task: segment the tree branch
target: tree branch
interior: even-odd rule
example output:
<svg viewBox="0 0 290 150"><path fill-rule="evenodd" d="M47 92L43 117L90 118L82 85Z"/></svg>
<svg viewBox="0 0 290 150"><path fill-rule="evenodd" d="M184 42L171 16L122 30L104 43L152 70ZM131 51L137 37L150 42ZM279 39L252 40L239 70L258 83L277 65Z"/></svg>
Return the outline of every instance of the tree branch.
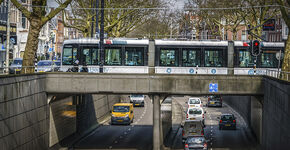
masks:
<svg viewBox="0 0 290 150"><path fill-rule="evenodd" d="M11 1L16 8L20 10L25 17L29 20L31 20L31 12L27 10L24 6L21 6L23 5L16 0L11 0Z"/></svg>
<svg viewBox="0 0 290 150"><path fill-rule="evenodd" d="M61 11L65 9L71 2L73 0L67 0L57 8L56 9L51 11L47 16L42 19L42 24L44 24L49 20L51 19Z"/></svg>

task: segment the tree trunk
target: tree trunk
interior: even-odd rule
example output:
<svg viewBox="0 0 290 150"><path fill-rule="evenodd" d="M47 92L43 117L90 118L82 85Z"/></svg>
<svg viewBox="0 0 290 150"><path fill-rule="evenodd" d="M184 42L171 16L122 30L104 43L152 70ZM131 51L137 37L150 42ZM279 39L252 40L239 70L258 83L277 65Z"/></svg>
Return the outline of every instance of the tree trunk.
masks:
<svg viewBox="0 0 290 150"><path fill-rule="evenodd" d="M34 67L34 61L35 55L37 51L38 47L38 43L39 41L38 39L40 31L42 27L41 22L39 19L32 19L30 22L29 32L27 41L23 58L23 63L21 71L21 74L32 73L34 73L35 68Z"/></svg>
<svg viewBox="0 0 290 150"><path fill-rule="evenodd" d="M284 56L282 67L282 71L289 72L290 72L290 34L288 34L287 43L286 41Z"/></svg>

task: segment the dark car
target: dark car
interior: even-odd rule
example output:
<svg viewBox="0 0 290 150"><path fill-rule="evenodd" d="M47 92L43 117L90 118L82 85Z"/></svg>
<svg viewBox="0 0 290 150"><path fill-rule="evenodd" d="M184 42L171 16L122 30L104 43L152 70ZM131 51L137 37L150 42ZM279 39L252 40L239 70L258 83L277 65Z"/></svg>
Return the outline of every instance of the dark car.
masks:
<svg viewBox="0 0 290 150"><path fill-rule="evenodd" d="M207 106L209 107L214 106L218 107L222 107L222 97L219 95L213 95L208 97L208 101Z"/></svg>
<svg viewBox="0 0 290 150"><path fill-rule="evenodd" d="M23 59L21 58L15 58L9 68L9 74L16 74L20 73L21 69L22 69L22 65Z"/></svg>
<svg viewBox="0 0 290 150"><path fill-rule="evenodd" d="M183 149L188 150L205 150L209 149L207 147L207 141L204 136L191 136L193 137L188 137L186 141L185 142L185 148Z"/></svg>
<svg viewBox="0 0 290 150"><path fill-rule="evenodd" d="M220 130L228 128L230 129L234 129L235 131L236 127L236 119L234 115L232 114L222 114L221 117L218 117L219 120L220 118L219 123L219 128Z"/></svg>

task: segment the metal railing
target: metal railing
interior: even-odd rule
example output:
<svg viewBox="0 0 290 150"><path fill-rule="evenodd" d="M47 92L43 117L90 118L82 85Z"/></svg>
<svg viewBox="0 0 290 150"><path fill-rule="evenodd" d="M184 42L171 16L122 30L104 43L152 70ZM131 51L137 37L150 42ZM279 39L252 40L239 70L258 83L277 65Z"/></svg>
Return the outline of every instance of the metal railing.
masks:
<svg viewBox="0 0 290 150"><path fill-rule="evenodd" d="M290 81L290 72L280 71L267 69L266 71L266 75L272 77L283 80Z"/></svg>

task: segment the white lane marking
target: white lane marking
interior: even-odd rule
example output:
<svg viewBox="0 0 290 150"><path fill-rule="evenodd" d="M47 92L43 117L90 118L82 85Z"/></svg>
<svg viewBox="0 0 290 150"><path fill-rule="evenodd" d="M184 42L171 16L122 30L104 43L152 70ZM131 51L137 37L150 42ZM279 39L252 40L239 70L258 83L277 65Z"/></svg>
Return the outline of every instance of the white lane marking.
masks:
<svg viewBox="0 0 290 150"><path fill-rule="evenodd" d="M128 132L124 132L125 136L127 133Z"/></svg>
<svg viewBox="0 0 290 150"><path fill-rule="evenodd" d="M213 129L213 126L210 127Z"/></svg>
<svg viewBox="0 0 290 150"><path fill-rule="evenodd" d="M213 132L213 130L210 131Z"/></svg>
<svg viewBox="0 0 290 150"><path fill-rule="evenodd" d="M118 141L115 141L115 143L118 143Z"/></svg>
<svg viewBox="0 0 290 150"><path fill-rule="evenodd" d="M112 146L109 146L109 149L112 149Z"/></svg>

